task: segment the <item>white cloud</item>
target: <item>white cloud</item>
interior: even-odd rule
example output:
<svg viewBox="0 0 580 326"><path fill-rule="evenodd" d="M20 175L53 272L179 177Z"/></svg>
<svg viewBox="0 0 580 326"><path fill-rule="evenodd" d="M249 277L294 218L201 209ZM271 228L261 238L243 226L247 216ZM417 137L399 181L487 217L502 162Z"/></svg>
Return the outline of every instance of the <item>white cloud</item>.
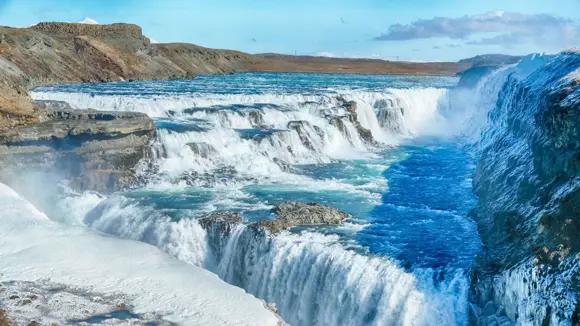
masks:
<svg viewBox="0 0 580 326"><path fill-rule="evenodd" d="M456 18L442 17L437 17L430 19L422 19L405 25L399 24L391 25L387 32L374 39L380 41L401 41L442 37L452 39L463 40L472 39L465 43L473 45L491 45L512 46L516 44L531 43L545 45L569 46L580 42L580 22L571 19L545 14L538 14L532 15L501 11L494 11L481 14Z"/></svg>
<svg viewBox="0 0 580 326"><path fill-rule="evenodd" d="M75 23L86 24L95 24L93 25L100 24L97 21L91 18L86 17L82 20Z"/></svg>
<svg viewBox="0 0 580 326"><path fill-rule="evenodd" d="M160 42L149 37L145 36L146 37L150 40L150 43L155 44L159 44Z"/></svg>

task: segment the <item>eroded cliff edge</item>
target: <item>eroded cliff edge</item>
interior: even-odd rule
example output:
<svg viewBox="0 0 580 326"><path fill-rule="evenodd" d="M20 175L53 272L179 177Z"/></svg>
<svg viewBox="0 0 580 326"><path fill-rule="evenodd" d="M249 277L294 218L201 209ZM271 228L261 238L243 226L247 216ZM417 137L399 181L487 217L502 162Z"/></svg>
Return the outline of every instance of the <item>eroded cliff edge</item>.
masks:
<svg viewBox="0 0 580 326"><path fill-rule="evenodd" d="M155 128L153 122L147 115L140 113L111 112L91 110L73 110L64 102L45 102L37 104L40 112L39 123L17 126L0 134L0 161L3 167L0 171L0 180L21 189L24 179L32 173L39 173L57 183L66 179L71 188L81 190L93 190L103 192L112 191L136 183L134 169L140 160L150 153L149 146L155 134Z"/></svg>
<svg viewBox="0 0 580 326"><path fill-rule="evenodd" d="M484 245L484 252L479 255L472 274L473 323L479 325L580 325L580 70L580 52L569 51L556 56L529 56L516 66L505 71L505 79L498 95L498 99L488 116L488 125L479 144L479 160L474 178L474 190L480 201L470 214L476 222Z"/></svg>

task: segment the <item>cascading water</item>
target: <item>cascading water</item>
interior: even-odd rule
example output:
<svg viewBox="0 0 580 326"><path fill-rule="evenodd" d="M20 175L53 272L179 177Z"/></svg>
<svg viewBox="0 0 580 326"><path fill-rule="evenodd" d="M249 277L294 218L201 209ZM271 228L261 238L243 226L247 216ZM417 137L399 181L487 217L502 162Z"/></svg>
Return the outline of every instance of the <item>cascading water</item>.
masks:
<svg viewBox="0 0 580 326"><path fill-rule="evenodd" d="M228 243L217 270L218 275L229 283L239 286L258 297L270 302L276 302L285 320L295 325L439 325L443 324L450 325L465 324L467 281L460 271L450 272L441 283L436 281L438 271L427 269L417 270L413 273L407 272L396 263L387 259L373 258L342 248L339 237L309 232L298 234L285 233L272 239L258 237L252 229L241 226L235 230Z"/></svg>
<svg viewBox="0 0 580 326"><path fill-rule="evenodd" d="M465 325L468 321L468 269L480 246L474 226L465 216L471 203L469 181L473 166L470 156L454 143L417 140L432 136L453 136L463 133L463 128L450 128L457 119L449 107L453 99L450 89L458 80L451 78L411 78L400 76L277 74L240 74L233 76L206 76L190 81L66 85L37 89L32 94L36 100L63 100L80 109L130 110L144 112L154 117L158 132L153 159L144 163L140 174L146 186L106 198L89 193L65 195L59 204L60 215L70 217L68 223L83 224L112 235L150 243L183 261L209 269L225 280L268 302L276 303L283 318L295 325ZM216 235L207 233L195 219L213 212L226 211L242 212L249 221L271 217L270 210L274 205L287 200L312 201L336 207L353 214L356 218L338 227L292 229L272 238L266 236L256 237L248 226L237 226L231 235L221 235L219 243L213 243ZM383 212L392 206L410 225L405 225ZM460 198L463 205L439 205ZM435 194L427 185L441 184ZM448 163L438 164L443 153ZM461 247L447 250L450 245Z"/></svg>

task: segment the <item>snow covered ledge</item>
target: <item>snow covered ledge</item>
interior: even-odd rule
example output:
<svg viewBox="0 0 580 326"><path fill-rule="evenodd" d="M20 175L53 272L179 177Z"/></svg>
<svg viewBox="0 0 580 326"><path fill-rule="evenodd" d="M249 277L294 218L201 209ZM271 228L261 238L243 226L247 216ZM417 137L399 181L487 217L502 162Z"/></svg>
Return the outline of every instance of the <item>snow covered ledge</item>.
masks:
<svg viewBox="0 0 580 326"><path fill-rule="evenodd" d="M143 321L153 321L160 326L170 322L187 325L281 325L281 320L260 301L239 288L226 284L215 275L203 269L183 263L160 252L157 248L140 242L118 239L98 233L87 228L64 225L51 221L31 204L7 186L0 183L0 283L0 300L14 299L14 303L5 302L1 305L10 319L32 318L41 325L58 322L89 319L109 304L109 306L128 310L131 318L139 318ZM47 284L58 285L63 294L60 300L53 300L46 305L60 311L35 311L31 300L43 301L43 293L54 295L54 290L46 291ZM37 293L7 293L18 288L18 283L28 290L35 288ZM66 305L59 310L55 302Z"/></svg>

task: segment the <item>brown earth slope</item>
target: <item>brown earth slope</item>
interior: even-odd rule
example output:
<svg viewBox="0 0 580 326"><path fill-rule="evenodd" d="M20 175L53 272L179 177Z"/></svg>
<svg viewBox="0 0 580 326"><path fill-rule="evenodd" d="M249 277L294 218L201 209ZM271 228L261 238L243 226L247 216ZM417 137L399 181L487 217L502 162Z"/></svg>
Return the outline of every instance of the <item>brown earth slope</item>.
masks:
<svg viewBox="0 0 580 326"><path fill-rule="evenodd" d="M335 58L308 56L297 56L274 54L262 54L256 55L264 60L256 60L254 65L249 69L253 71L276 72L304 72L327 73L349 73L372 74L393 74L416 75L448 75L452 76L471 67L472 63L440 62L428 62L424 63L412 62L389 61L374 59L361 59Z"/></svg>

